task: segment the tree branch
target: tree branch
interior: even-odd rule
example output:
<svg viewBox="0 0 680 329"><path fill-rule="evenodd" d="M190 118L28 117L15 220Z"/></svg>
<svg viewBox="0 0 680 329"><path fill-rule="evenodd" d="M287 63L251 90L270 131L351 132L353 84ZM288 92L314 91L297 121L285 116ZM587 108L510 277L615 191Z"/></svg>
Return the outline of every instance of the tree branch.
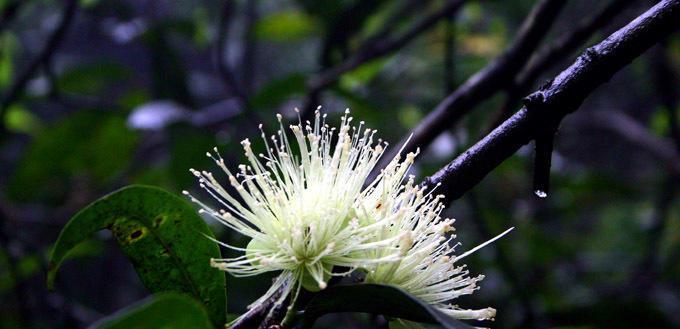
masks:
<svg viewBox="0 0 680 329"><path fill-rule="evenodd" d="M456 123L477 105L511 82L517 72L522 68L545 35L564 5L566 1L554 0L542 0L534 7L525 20L511 46L500 56L495 59L479 72L471 77L461 86L446 98L412 130L412 136L408 144L404 148L405 153L419 148L424 149L442 132ZM399 147L394 147L384 156L378 167L382 169L399 151ZM405 144L405 138L399 145Z"/></svg>
<svg viewBox="0 0 680 329"><path fill-rule="evenodd" d="M541 74L554 65L561 61L588 40L594 33L608 25L612 19L622 12L626 7L634 2L633 0L613 0L598 12L582 21L579 25L567 34L563 35L557 39L550 45L542 49L534 56L531 59L527 65L517 76L512 85L507 88L507 97L498 114L492 123L491 130L497 126L510 116L522 97L526 94Z"/></svg>
<svg viewBox="0 0 680 329"><path fill-rule="evenodd" d="M337 81L345 73L365 63L393 52L399 50L416 37L433 26L441 19L453 15L468 0L450 0L441 9L418 21L399 37L376 40L375 38L369 38L373 43L364 47L360 47L360 51L345 61L335 66L310 77L307 81L308 97L304 100L301 115L305 119L311 115L318 104L318 100L320 92Z"/></svg>
<svg viewBox="0 0 680 329"><path fill-rule="evenodd" d="M545 125L558 123L568 114L576 110L593 90L610 79L614 74L652 46L680 27L680 0L664 0L659 3L600 43L586 50L572 65L562 72L548 85L533 94L525 106L485 137L435 174L425 179L423 183L430 186L442 183L443 193L451 200L457 199L477 184L492 170L526 144L536 137L536 133Z"/></svg>
<svg viewBox="0 0 680 329"><path fill-rule="evenodd" d="M30 63L26 69L15 81L8 90L0 103L0 136L6 134L4 120L8 108L22 95L27 84L36 72L44 63L48 62L51 57L55 52L74 18L78 2L77 0L69 0L64 7L62 18L55 30L48 38L45 46L34 60Z"/></svg>

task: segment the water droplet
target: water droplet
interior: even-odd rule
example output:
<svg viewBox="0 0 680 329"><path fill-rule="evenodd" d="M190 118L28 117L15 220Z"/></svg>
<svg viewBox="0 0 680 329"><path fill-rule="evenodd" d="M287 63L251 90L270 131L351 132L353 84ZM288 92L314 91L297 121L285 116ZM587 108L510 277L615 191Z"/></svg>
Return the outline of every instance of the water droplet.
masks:
<svg viewBox="0 0 680 329"><path fill-rule="evenodd" d="M547 193L544 191L540 190L536 190L535 192L534 190L535 195L539 197L540 198L545 198L547 197Z"/></svg>

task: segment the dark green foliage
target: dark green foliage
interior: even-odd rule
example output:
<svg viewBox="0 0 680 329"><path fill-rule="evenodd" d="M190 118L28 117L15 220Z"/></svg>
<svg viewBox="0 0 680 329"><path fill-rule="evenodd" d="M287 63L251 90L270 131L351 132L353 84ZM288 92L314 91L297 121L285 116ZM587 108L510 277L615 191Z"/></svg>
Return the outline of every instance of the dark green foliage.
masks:
<svg viewBox="0 0 680 329"><path fill-rule="evenodd" d="M81 112L54 124L37 135L18 168L14 173L9 184L9 195L19 201L40 201L59 202L68 196L70 185L76 180L92 182L96 187L103 187L130 165L137 140L136 134L127 130L123 118L105 113Z"/></svg>
<svg viewBox="0 0 680 329"><path fill-rule="evenodd" d="M323 290L310 301L304 312L305 321L312 321L325 314L343 312L357 312L377 314L381 314L387 317L399 318L419 322L438 324L447 329L472 329L472 327L448 316L421 301L400 289L391 286L374 284L351 284L334 286Z"/></svg>
<svg viewBox="0 0 680 329"><path fill-rule="evenodd" d="M130 306L96 323L91 327L95 329L153 329L157 328L172 329L183 329L187 328L198 329L208 329L213 328L210 322L208 315L202 305L198 303L193 299L184 295L173 293L164 293L156 295L149 299Z"/></svg>
<svg viewBox="0 0 680 329"><path fill-rule="evenodd" d="M226 318L225 278L223 273L209 266L210 258L220 258L220 251L216 244L208 239L212 234L208 227L195 211L186 201L159 188L144 186L129 186L104 197L84 209L73 217L62 231L53 250L48 267L48 286L52 287L58 269L68 252L78 244L91 237L94 232L109 228L121 249L133 264L141 280L151 292L178 291L191 295L204 304L208 311L212 322L217 326L223 324Z"/></svg>

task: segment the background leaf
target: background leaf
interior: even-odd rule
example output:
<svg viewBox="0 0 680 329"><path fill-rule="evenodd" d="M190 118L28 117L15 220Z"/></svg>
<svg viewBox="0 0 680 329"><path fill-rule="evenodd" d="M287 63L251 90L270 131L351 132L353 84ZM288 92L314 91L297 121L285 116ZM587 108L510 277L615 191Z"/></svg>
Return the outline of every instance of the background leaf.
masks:
<svg viewBox="0 0 680 329"><path fill-rule="evenodd" d="M98 322L91 327L94 329L141 329L162 328L166 329L183 328L205 329L212 328L205 309L201 305L191 298L177 293L163 293L155 296L148 300L143 301L122 310Z"/></svg>
<svg viewBox="0 0 680 329"><path fill-rule="evenodd" d="M280 41L284 41L288 42L306 37L314 33L319 29L316 22L313 17L298 11L286 11L273 14L263 18L257 22L254 32L257 38L265 40Z"/></svg>
<svg viewBox="0 0 680 329"><path fill-rule="evenodd" d="M21 163L10 179L8 188L9 196L17 201L39 201L59 203L68 197L67 191L73 181L80 180L91 182L96 187L105 187L130 164L137 144L137 135L125 128L125 120L121 117L105 113L81 112L53 124L38 133L30 146Z"/></svg>
<svg viewBox="0 0 680 329"><path fill-rule="evenodd" d="M57 270L69 251L82 241L88 239L92 234L105 228L110 230L123 251L133 264L140 278L147 288L152 292L177 291L189 294L201 301L208 309L212 322L218 326L223 325L226 317L225 277L222 272L209 267L209 258L220 258L220 251L218 246L207 238L213 236L208 227L191 206L184 200L159 188L133 185L114 192L98 200L74 216L63 229L54 247L48 267L48 286L52 288Z"/></svg>
<svg viewBox="0 0 680 329"><path fill-rule="evenodd" d="M440 324L443 328L452 329L471 329L472 327L448 316L428 305L402 290L391 286L375 284L352 284L334 286L321 291L310 301L305 310L304 315L307 321L313 321L324 314L344 312L357 312L377 314L419 322Z"/></svg>

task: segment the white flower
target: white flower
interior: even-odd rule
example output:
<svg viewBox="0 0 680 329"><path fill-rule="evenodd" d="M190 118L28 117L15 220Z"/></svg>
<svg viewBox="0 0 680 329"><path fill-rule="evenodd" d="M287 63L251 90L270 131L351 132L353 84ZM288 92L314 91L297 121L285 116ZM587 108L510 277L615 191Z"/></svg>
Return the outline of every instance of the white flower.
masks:
<svg viewBox="0 0 680 329"><path fill-rule="evenodd" d="M271 297L278 289L283 289L283 300L292 289L299 289L297 282L309 290L324 289L330 275L344 275L348 273L331 273L333 266L347 267L351 270L374 263L398 260L398 250L391 247L399 237L378 238L378 233L393 220L389 217L358 218L357 214L368 191L364 187L367 178L384 150L382 140L374 141L375 131L363 128L363 121L356 128L350 125L352 120L347 111L338 130L327 125L317 110L314 124L290 126L294 140L290 141L281 123L281 116L277 115L281 128L269 142L262 131L262 138L267 148L266 153L255 155L247 138L242 144L250 165L240 165L238 174L233 174L226 166L218 151L208 154L226 174L239 199L228 192L210 172L190 170L199 180L200 186L217 199L223 209L214 209L191 196L191 200L202 207L200 212L208 214L230 228L252 239L246 249L219 243L225 247L245 252L241 257L212 260L211 265L237 276L249 276L271 271L283 271L268 292L252 305ZM368 257L368 251L381 250L381 257ZM371 186L380 183L378 178Z"/></svg>
<svg viewBox="0 0 680 329"><path fill-rule="evenodd" d="M442 197L424 193L426 188L415 186L413 176L403 183L417 153L408 153L403 162L397 155L372 183L366 180L383 153L386 143L374 140L375 130L353 126L347 109L338 130L324 123L326 116L316 112L314 123L291 125L292 139L288 136L279 116L280 131L268 140L263 131L261 135L267 152L255 155L247 138L242 143L249 165L240 165L236 175L230 171L216 148L214 153L207 153L224 172L233 190L234 196L209 172L191 169L202 187L219 202L221 209L212 208L185 192L207 214L239 233L252 239L245 249L218 242L228 248L243 252L240 257L211 260L211 265L237 276L249 276L271 271L282 271L267 293L250 306L256 305L282 291L277 303L281 303L291 291L303 288L314 291L325 288L330 277L345 275L358 268L368 271L366 282L389 284L400 287L451 316L462 319L490 319L496 312L490 308L479 310L464 310L445 303L460 296L474 292L483 276L470 278L464 265L456 265L459 260L497 238L459 256L452 255L456 246L450 246L453 219L441 219L439 215L444 207L440 201ZM332 272L334 266L350 269L343 273Z"/></svg>
<svg viewBox="0 0 680 329"><path fill-rule="evenodd" d="M454 219L441 219L439 215L445 206L440 201L444 196L433 196L431 191L425 195L426 187L414 186L413 176L402 186L403 174L397 171L385 170L382 175L380 182L364 200L369 204L361 209L368 210L364 217L392 218L393 225L386 228L376 239L381 240L399 237L394 247L400 249L401 258L394 262L380 262L369 268L365 281L369 283L390 284L401 288L425 302L434 306L442 312L455 318L484 320L493 319L497 310L490 308L471 310L463 309L447 303L463 295L471 294L478 289L477 283L485 276L470 277L465 265L458 265L461 259L508 233L512 228L479 246L458 256L454 255L455 248L460 244L450 245L455 236L449 232L454 231ZM387 249L373 251L370 255L380 258ZM396 195L385 191L399 191Z"/></svg>

